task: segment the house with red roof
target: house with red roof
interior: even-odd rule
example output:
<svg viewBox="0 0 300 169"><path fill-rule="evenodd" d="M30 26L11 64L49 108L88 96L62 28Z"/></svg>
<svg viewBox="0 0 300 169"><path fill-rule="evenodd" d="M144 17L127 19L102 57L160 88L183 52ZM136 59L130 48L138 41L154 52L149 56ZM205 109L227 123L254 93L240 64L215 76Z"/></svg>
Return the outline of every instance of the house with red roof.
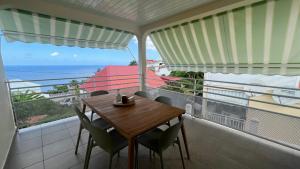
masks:
<svg viewBox="0 0 300 169"><path fill-rule="evenodd" d="M79 86L83 90L90 92L98 90L105 90L109 91L118 89L122 89L123 92L125 88L127 92L131 91L135 91L139 90L140 82L139 83L138 67L137 65L131 66L115 66L111 65L105 67L101 70L97 72L96 73L96 74L85 81L86 82ZM148 69L146 71L147 75L146 84L149 87L154 88L158 88L164 85L166 85L165 81L159 76L156 75L152 70Z"/></svg>

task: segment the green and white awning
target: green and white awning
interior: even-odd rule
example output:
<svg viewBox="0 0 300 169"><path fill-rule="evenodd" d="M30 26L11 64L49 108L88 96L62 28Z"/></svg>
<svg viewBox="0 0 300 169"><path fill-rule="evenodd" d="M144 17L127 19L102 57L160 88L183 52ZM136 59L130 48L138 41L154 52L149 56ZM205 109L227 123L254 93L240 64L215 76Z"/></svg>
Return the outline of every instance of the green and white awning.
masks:
<svg viewBox="0 0 300 169"><path fill-rule="evenodd" d="M0 28L3 33L5 37L8 41L20 41L28 43L33 43L33 42L57 45L74 46L93 48L108 48L121 49L126 48L129 42L133 36L133 34L125 31L90 24L69 20L64 19L26 11L14 9L8 9L6 10L0 10Z"/></svg>
<svg viewBox="0 0 300 169"><path fill-rule="evenodd" d="M247 73L256 74L256 73L269 74L300 75L300 0L270 0L268 1L262 1L251 5L209 16L178 25L155 31L152 32L150 36L155 45L167 66L172 70L198 71L209 72L234 73Z"/></svg>

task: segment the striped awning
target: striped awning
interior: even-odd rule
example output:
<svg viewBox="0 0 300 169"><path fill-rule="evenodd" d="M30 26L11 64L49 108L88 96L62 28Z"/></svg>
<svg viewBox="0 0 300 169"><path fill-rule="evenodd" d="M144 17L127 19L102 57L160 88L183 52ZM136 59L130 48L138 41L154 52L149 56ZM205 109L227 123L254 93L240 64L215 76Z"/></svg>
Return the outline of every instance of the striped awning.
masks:
<svg viewBox="0 0 300 169"><path fill-rule="evenodd" d="M198 71L209 72L232 73L267 74L300 75L300 19L299 15L300 7L300 0L270 0L268 1L263 1L236 9L227 11L188 22L151 32L151 38L167 66L172 70Z"/></svg>
<svg viewBox="0 0 300 169"><path fill-rule="evenodd" d="M134 34L124 31L80 22L55 17L21 10L13 9L7 9L5 10L0 10L0 28L3 33L5 37L8 41L19 41L29 43L34 43L32 42L40 43L58 45L73 46L93 48L106 48L121 49L126 48L133 35Z"/></svg>

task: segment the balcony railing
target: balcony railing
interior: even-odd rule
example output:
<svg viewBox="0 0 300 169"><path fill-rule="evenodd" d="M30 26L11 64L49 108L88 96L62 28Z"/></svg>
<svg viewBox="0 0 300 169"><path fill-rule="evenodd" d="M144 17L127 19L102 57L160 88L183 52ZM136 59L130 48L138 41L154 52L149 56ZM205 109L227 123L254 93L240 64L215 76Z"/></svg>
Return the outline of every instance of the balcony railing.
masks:
<svg viewBox="0 0 300 169"><path fill-rule="evenodd" d="M244 126L246 121L245 120L232 117L231 117L227 115L223 115L218 113L206 112L208 113L203 113L203 118L204 118L213 122L215 122L229 127L235 129L244 131Z"/></svg>
<svg viewBox="0 0 300 169"><path fill-rule="evenodd" d="M139 90L139 83L138 74L131 74L129 75L103 76L81 77L60 78L50 79L19 80L17 81L7 81L11 97L11 100L15 117L17 127L22 128L30 126L60 119L75 115L70 106L80 101L79 97L88 97L91 92L97 90L106 90L113 94L119 88L121 93L132 93Z"/></svg>
<svg viewBox="0 0 300 169"><path fill-rule="evenodd" d="M299 89L264 85L240 83L212 80L207 80L188 78L180 78L165 81L164 85L156 85L158 79L152 79L148 78L146 81L148 89L149 97L154 98L161 95L167 96L172 99L172 105L185 109L186 113L196 118L201 118L207 120L262 138L296 149L300 150L300 100ZM108 90L113 94L117 89L121 89L121 93L132 93L139 90L139 83L138 74L133 75L125 75L105 78L100 80L96 77L84 77L53 79L40 79L21 81L7 81L10 90L13 108L16 118L16 124L20 128L68 117L75 114L69 109L74 101L78 101L78 97L88 97L90 91L99 90ZM15 83L22 83L29 82L34 83L43 82L43 85L37 85L13 87ZM54 86L67 86L68 91L60 92L53 92ZM41 87L41 91L27 92L25 91ZM73 80L78 80L77 84L71 81ZM83 88L81 84L89 84Z"/></svg>
<svg viewBox="0 0 300 169"><path fill-rule="evenodd" d="M214 80L207 80L188 78L181 78L181 80L170 81L164 86L159 89L153 89L149 90L153 97L160 95L164 95L172 99L173 105L186 109L186 113L194 117L200 118L214 122L258 137L263 138L294 149L300 150L300 89L266 85L242 83Z"/></svg>

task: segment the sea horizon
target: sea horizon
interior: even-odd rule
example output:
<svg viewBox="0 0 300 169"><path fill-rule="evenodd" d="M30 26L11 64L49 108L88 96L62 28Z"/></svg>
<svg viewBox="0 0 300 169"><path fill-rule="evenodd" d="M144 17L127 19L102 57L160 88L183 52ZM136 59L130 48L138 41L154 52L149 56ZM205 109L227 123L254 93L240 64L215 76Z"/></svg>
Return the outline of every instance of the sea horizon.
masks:
<svg viewBox="0 0 300 169"><path fill-rule="evenodd" d="M74 80L76 80L80 81L85 79L87 78L79 78L82 77L89 77L95 74L98 70L106 66L104 65L4 65L5 75L6 75L6 79L10 81L17 80L25 80L29 81L33 80L35 84L40 85L64 84L68 83L73 79L64 79L67 78L74 78ZM41 91L46 91L52 89L52 87L42 87ZM37 80L41 80L44 79L62 79L62 80L40 81L34 81Z"/></svg>

